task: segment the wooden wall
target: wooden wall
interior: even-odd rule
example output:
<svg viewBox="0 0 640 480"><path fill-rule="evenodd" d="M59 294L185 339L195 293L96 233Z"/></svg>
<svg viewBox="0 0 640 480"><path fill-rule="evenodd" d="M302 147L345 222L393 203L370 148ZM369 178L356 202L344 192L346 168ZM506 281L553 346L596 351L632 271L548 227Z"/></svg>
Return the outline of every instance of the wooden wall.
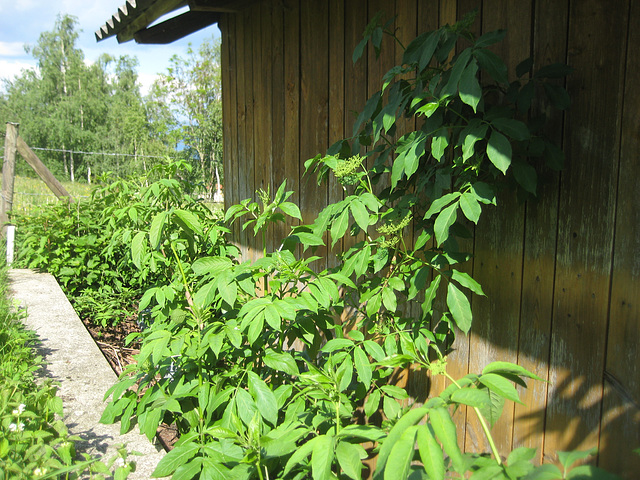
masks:
<svg viewBox="0 0 640 480"><path fill-rule="evenodd" d="M500 450L530 445L539 449L539 460L553 460L558 449L599 447L599 465L634 479L640 469L640 456L629 453L640 446L640 204L640 92L640 58L633 50L640 42L640 2L632 0L332 0L264 0L239 13L226 15L222 20L226 201L229 205L252 196L258 188L274 191L285 178L307 221L327 203L341 197L341 189L331 183L320 186L304 175L304 162L351 132L354 114L379 87L381 76L401 59L402 49L386 38L378 61L371 50L354 66L350 56L368 22L379 10L394 20L398 36L405 45L418 34L455 21L474 7L480 11L473 29L479 33L507 27L507 39L496 48L512 69L519 61L532 55L537 65L564 61L576 69L566 83L574 104L566 114L554 116L549 132L567 154L566 168L559 174L543 172L537 201L521 204L507 194L477 227L472 248L474 259L467 269L483 285L487 298L473 298L474 325L468 338L460 334L448 364L453 377L478 371L493 360L509 360L530 369L549 382L533 382L521 393L526 406L509 406L495 430ZM458 415L461 439L469 450L487 450L475 417L462 411ZM234 233L248 258L262 250L238 230ZM272 248L286 231L284 227L272 233L267 241ZM431 383L432 394L444 385L440 378ZM420 386L429 384L417 373L411 380Z"/></svg>

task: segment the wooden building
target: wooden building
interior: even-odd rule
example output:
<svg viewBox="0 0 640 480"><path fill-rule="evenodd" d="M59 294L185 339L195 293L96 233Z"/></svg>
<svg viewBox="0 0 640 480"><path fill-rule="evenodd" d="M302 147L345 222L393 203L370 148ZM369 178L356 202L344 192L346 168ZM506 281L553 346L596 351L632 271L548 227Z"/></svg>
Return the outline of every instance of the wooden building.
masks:
<svg viewBox="0 0 640 480"><path fill-rule="evenodd" d="M500 451L521 446L537 447L541 458L552 461L557 450L599 447L598 465L632 479L640 469L640 456L630 452L640 446L640 137L640 58L633 50L640 42L640 2L627 0L339 0L189 1L191 18L172 20L171 28L159 26L146 29L156 7L166 12L184 1L143 0L102 29L100 37L119 35L119 40L162 41L163 30L188 34L187 24L206 10L207 23L218 22L222 32L226 203L231 204L252 196L257 188L274 190L284 178L307 219L343 193L333 184L320 186L304 177L304 161L326 150L334 141L350 135L355 113L380 86L381 76L401 59L402 49L387 39L377 60L371 50L355 66L350 58L368 22L381 10L385 18L395 17L394 29L405 46L420 33L454 22L475 7L479 12L474 28L479 34L501 28L509 30L505 41L495 47L511 68L531 55L537 65L559 62L569 63L575 70L566 83L573 102L567 113L554 117L551 134L567 155L564 171L542 177L537 200L523 204L508 196L476 226L470 272L483 285L487 298L473 298L474 324L468 337L459 336L448 366L453 377L479 371L495 359L516 362L549 381L532 383L521 395L525 405L510 406L494 429ZM486 450L473 412L459 412L460 436L468 450ZM253 247L248 238L238 237L249 256ZM428 385L433 393L443 386L436 380ZM416 385L427 387L423 378L412 378Z"/></svg>

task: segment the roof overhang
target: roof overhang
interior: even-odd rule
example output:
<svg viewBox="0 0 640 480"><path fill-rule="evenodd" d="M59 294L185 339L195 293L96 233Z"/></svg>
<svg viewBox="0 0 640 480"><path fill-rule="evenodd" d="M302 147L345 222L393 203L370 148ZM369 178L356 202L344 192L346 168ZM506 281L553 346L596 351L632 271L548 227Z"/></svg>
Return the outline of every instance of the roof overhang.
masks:
<svg viewBox="0 0 640 480"><path fill-rule="evenodd" d="M97 42L115 36L119 44L133 40L141 44L167 44L184 37L201 29L218 22L222 13L237 12L256 0L128 0L118 10L95 34ZM160 23L150 26L160 18L185 7L189 7L186 11Z"/></svg>

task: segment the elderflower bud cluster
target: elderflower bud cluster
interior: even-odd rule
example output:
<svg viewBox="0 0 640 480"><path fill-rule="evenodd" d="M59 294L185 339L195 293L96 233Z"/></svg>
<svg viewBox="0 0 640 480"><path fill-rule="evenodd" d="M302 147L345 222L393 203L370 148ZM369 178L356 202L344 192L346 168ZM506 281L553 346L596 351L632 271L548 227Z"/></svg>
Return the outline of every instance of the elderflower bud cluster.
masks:
<svg viewBox="0 0 640 480"><path fill-rule="evenodd" d="M412 215L413 214L409 213L400 220L396 219L389 222L377 228L378 233L385 235L393 235L397 234L403 230L410 223L412 219Z"/></svg>
<svg viewBox="0 0 640 480"><path fill-rule="evenodd" d="M413 214L409 213L399 220L398 217L394 220L389 221L385 224L378 227L377 232L385 237L381 244L382 248L393 248L398 242L403 229L411 222Z"/></svg>
<svg viewBox="0 0 640 480"><path fill-rule="evenodd" d="M434 375L442 375L446 373L447 362L444 360L439 359L432 362L431 363L428 368L432 373Z"/></svg>
<svg viewBox="0 0 640 480"><path fill-rule="evenodd" d="M337 164L333 171L335 176L342 185L353 185L359 180L356 172L361 166L364 159L359 155L355 155L346 160L338 160Z"/></svg>

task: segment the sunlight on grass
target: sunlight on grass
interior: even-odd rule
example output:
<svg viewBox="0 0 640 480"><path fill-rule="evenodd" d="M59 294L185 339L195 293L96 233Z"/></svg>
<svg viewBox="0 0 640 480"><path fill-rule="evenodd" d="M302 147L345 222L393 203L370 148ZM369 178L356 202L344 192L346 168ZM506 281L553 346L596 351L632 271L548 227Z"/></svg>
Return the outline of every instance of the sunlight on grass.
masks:
<svg viewBox="0 0 640 480"><path fill-rule="evenodd" d="M13 212L23 214L31 212L35 208L42 205L57 203L58 199L42 180L36 178L32 178L16 176L14 184ZM85 183L71 182L61 182L64 187L71 195L76 200L86 199L90 197L92 186Z"/></svg>

